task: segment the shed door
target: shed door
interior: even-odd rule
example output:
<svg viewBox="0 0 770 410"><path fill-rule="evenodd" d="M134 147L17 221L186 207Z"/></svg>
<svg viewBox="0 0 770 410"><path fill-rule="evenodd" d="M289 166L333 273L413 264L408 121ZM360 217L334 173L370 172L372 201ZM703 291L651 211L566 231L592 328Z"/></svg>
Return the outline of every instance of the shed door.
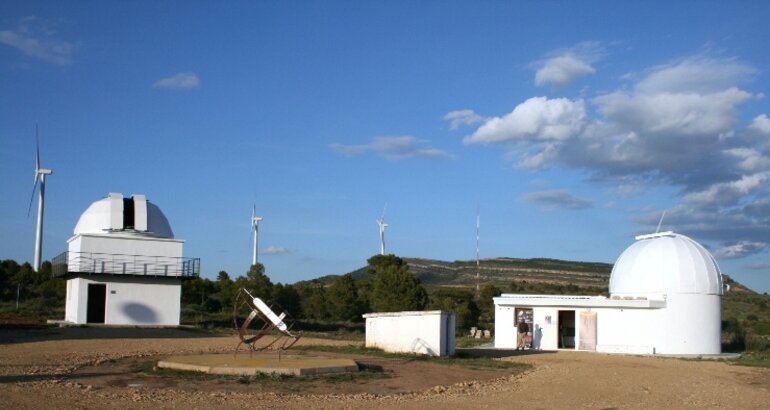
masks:
<svg viewBox="0 0 770 410"><path fill-rule="evenodd" d="M596 312L580 312L580 322L579 349L584 350L595 351L597 342L597 316Z"/></svg>
<svg viewBox="0 0 770 410"><path fill-rule="evenodd" d="M105 323L106 286L105 284L89 284L88 287L87 312L87 323Z"/></svg>

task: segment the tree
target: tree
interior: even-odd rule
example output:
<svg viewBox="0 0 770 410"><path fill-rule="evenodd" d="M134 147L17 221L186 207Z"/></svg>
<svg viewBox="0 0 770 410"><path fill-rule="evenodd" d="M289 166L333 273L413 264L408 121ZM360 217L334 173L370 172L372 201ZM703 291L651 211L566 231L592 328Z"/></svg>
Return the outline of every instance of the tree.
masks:
<svg viewBox="0 0 770 410"><path fill-rule="evenodd" d="M387 312L417 310L424 309L428 301L428 295L417 277L410 272L408 266L402 259L392 255L376 255L368 260L370 274L372 274L372 288L370 298L371 307L378 312Z"/></svg>
<svg viewBox="0 0 770 410"><path fill-rule="evenodd" d="M301 317L306 319L325 320L328 318L328 309L326 297L326 292L323 286L315 282L311 282L295 286L300 298L301 304Z"/></svg>
<svg viewBox="0 0 770 410"><path fill-rule="evenodd" d="M261 299L268 304L272 303L273 299L273 294L272 289L274 285L264 272L264 267L261 263L257 263L252 265L247 273L245 280L241 281L242 278L237 278L236 285L240 284L240 285L248 290L253 296Z"/></svg>
<svg viewBox="0 0 770 410"><path fill-rule="evenodd" d="M297 291L292 285L284 285L280 283L272 287L272 301L287 312L294 317L296 317L301 313L301 309L299 293Z"/></svg>
<svg viewBox="0 0 770 410"><path fill-rule="evenodd" d="M479 313L479 324L488 328L494 328L494 303L493 298L499 296L502 292L502 290L492 284L487 284L480 290L476 304L478 305Z"/></svg>
<svg viewBox="0 0 770 410"><path fill-rule="evenodd" d="M225 271L220 271L217 276L217 282L231 282L231 280L229 274Z"/></svg>
<svg viewBox="0 0 770 410"><path fill-rule="evenodd" d="M187 305L194 305L198 306L198 310L204 312L212 312L221 310L222 306L217 296L217 289L216 284L208 279L198 277L193 279L183 281L182 286L182 290L181 303Z"/></svg>
<svg viewBox="0 0 770 410"><path fill-rule="evenodd" d="M327 303L329 307L329 315L332 320L341 321L360 321L363 311L361 302L359 298L358 288L351 274L341 276L337 277L330 287L326 289L327 297Z"/></svg>
<svg viewBox="0 0 770 410"><path fill-rule="evenodd" d="M217 289L215 297L220 303L222 311L228 311L232 309L234 304L235 294L237 290L234 282L230 278L226 271L220 271L217 276L216 287Z"/></svg>
<svg viewBox="0 0 770 410"><path fill-rule="evenodd" d="M467 289L445 288L441 288L431 293L429 308L438 310L451 311L456 313L457 327L458 331L462 332L478 324L479 310L475 301L473 292Z"/></svg>

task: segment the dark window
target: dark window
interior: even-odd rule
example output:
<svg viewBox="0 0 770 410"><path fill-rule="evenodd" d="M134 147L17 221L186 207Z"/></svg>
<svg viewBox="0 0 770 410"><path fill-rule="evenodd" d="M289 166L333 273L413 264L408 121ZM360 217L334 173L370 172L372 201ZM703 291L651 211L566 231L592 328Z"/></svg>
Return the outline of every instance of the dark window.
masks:
<svg viewBox="0 0 770 410"><path fill-rule="evenodd" d="M123 224L123 229L135 229L135 217L134 202L133 198L125 198L124 201Z"/></svg>

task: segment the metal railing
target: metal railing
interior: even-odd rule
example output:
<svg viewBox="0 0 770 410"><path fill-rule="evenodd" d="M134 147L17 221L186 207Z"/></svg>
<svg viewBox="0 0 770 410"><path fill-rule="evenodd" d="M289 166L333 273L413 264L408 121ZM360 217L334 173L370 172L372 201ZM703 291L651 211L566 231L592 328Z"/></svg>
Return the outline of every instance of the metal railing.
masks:
<svg viewBox="0 0 770 410"><path fill-rule="evenodd" d="M134 275L147 276L178 277L198 277L200 273L200 258L111 254L80 252L64 252L52 259L52 273L55 278L72 272L92 274Z"/></svg>

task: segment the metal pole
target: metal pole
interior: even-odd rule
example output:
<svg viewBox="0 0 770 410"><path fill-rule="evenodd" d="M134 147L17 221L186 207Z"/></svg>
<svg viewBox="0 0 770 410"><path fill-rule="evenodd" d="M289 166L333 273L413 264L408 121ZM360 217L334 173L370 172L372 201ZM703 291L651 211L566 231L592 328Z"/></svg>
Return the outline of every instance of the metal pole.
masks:
<svg viewBox="0 0 770 410"><path fill-rule="evenodd" d="M33 271L38 272L41 263L42 247L42 243L43 239L42 235L43 231L44 206L45 190L45 173L40 174L41 179L41 183L39 191L38 213L37 220L35 250L33 262Z"/></svg>

